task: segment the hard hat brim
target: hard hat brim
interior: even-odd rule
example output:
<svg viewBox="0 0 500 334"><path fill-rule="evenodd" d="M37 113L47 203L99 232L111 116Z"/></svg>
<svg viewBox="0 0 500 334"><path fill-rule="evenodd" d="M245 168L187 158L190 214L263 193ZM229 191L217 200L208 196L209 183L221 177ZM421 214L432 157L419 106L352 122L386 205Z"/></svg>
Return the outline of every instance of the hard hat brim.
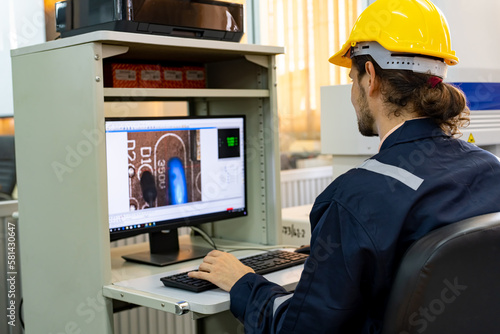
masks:
<svg viewBox="0 0 500 334"><path fill-rule="evenodd" d="M341 66L344 67L351 68L352 62L350 58L346 54L348 53L351 46L351 42L347 41L340 50L329 58L329 62L335 65Z"/></svg>

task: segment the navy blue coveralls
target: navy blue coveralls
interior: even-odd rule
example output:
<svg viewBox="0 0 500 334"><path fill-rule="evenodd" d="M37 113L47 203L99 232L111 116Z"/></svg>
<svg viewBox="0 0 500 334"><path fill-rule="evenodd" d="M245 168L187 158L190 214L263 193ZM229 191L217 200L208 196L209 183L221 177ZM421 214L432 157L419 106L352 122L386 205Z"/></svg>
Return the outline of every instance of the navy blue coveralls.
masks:
<svg viewBox="0 0 500 334"><path fill-rule="evenodd" d="M234 285L230 292L232 313L244 324L246 333L379 333L387 297L398 265L406 249L415 241L434 229L473 216L500 211L500 162L495 156L464 141L449 137L430 119L416 119L406 122L386 138L378 154L334 180L317 198L310 214L311 230L311 255L307 261L299 283L294 293L288 293L281 287L256 274L247 274Z"/></svg>

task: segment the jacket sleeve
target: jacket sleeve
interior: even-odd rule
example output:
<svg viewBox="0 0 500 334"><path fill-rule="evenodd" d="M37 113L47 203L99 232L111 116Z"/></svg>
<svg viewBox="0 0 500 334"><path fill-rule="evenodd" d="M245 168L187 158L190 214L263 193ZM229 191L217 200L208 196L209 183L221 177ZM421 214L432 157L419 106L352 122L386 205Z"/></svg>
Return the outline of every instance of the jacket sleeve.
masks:
<svg viewBox="0 0 500 334"><path fill-rule="evenodd" d="M246 333L362 333L364 327L369 326L366 322L369 302L372 298L371 294L380 276L375 265L377 256L375 248L369 236L351 213L336 202L316 203L311 214L311 220L313 228L311 242L311 253L305 264L301 278L293 294L287 292L279 286L256 274L248 274L241 278L230 291L232 312L244 325Z"/></svg>

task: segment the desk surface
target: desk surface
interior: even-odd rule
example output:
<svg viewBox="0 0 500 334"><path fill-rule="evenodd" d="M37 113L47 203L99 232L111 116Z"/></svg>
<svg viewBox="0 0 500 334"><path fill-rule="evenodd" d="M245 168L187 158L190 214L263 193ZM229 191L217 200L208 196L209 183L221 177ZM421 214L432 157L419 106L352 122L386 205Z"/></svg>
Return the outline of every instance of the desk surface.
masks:
<svg viewBox="0 0 500 334"><path fill-rule="evenodd" d="M180 304L186 301L188 310L194 313L192 317L199 317L218 313L229 310L229 293L220 289L216 289L198 293L191 292L178 289L165 287L159 278L167 275L190 270L196 270L203 259L198 259L163 267L158 267L129 262L122 259L122 255L145 250L149 247L147 243L133 245L115 248L111 250L112 270L112 284L104 287L103 292L106 297L134 304L157 309L172 313L178 313ZM267 279L280 285L289 290L293 290L299 281L303 266L301 265L265 275ZM217 240L218 246L223 249L228 249L232 246L263 247L259 245ZM262 252L254 249L247 249L233 252L236 257L240 258ZM189 241L189 236L182 236L183 241Z"/></svg>

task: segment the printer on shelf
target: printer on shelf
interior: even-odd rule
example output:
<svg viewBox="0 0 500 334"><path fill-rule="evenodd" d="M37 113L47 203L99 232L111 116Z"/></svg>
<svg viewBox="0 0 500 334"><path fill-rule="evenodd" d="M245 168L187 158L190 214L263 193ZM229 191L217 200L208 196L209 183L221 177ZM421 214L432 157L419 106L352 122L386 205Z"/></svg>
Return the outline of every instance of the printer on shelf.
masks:
<svg viewBox="0 0 500 334"><path fill-rule="evenodd" d="M195 38L239 42L243 34L243 5L229 2L206 0L68 0L55 3L55 12L56 28L62 38L99 30L107 30Z"/></svg>

